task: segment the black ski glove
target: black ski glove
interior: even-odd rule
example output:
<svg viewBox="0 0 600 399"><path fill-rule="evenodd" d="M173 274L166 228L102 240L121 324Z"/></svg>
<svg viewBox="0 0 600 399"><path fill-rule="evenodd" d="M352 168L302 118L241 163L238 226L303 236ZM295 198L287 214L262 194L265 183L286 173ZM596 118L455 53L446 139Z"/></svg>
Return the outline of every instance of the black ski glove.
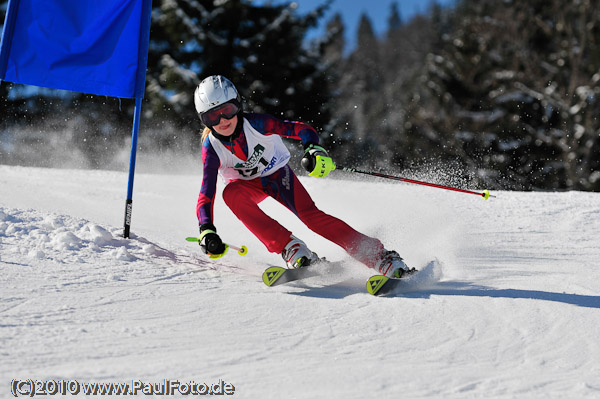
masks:
<svg viewBox="0 0 600 399"><path fill-rule="evenodd" d="M202 250L205 254L214 255L219 255L225 253L225 246L222 241L220 237L217 235L215 226L211 224L204 224L200 226L200 237L199 244Z"/></svg>

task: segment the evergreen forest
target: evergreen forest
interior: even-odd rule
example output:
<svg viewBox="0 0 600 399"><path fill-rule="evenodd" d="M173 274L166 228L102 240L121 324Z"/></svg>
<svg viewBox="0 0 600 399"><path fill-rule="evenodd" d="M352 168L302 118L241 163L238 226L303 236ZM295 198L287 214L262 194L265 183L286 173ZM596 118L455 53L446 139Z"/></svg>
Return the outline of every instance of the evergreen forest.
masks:
<svg viewBox="0 0 600 399"><path fill-rule="evenodd" d="M193 105L193 90L206 75L221 74L232 80L241 92L246 111L270 113L282 119L299 120L313 125L335 161L344 165L413 176L425 171L457 176L469 187L514 190L571 190L600 191L600 11L600 0L461 0L443 7L433 1L426 12L405 20L396 1L390 5L384 34L376 34L372 21L364 13L354 34L356 44L350 49L345 41L347 31L340 15L330 15L331 1L323 0L322 5L308 13L299 13L295 1L255 2L248 0L154 0L146 85L140 134L140 158L149 151L167 154L199 153L201 125ZM0 164L50 166L56 157L79 153L77 167L121 169L124 162L113 155L129 148L134 101L1 82L0 89ZM326 25L319 37L307 40L307 32ZM0 25L4 22L7 1L0 1ZM301 145L291 142L296 156L301 156Z"/></svg>

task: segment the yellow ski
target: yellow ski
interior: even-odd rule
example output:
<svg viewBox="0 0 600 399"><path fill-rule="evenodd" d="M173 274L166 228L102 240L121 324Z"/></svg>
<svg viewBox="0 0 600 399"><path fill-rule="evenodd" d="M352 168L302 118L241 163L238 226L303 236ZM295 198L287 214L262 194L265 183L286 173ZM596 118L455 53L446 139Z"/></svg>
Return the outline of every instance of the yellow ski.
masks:
<svg viewBox="0 0 600 399"><path fill-rule="evenodd" d="M294 269L288 269L276 266L271 266L264 271L262 277L264 283L268 286L274 286L301 279L315 276L319 274L319 269L314 266L327 261L322 260L308 266L305 266Z"/></svg>
<svg viewBox="0 0 600 399"><path fill-rule="evenodd" d="M367 290L370 294L374 295L378 295L380 291L388 281L389 279L388 277L381 275L377 275L370 277L367 282Z"/></svg>
<svg viewBox="0 0 600 399"><path fill-rule="evenodd" d="M276 284L278 280L288 269L287 269L280 267L274 266L266 269L263 273L262 278L264 283L268 286L278 285Z"/></svg>

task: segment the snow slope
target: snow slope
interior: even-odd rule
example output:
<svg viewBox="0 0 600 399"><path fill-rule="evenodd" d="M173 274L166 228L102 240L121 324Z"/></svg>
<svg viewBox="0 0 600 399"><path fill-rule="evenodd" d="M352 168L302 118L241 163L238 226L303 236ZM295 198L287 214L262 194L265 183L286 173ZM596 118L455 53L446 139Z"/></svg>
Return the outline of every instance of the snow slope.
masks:
<svg viewBox="0 0 600 399"><path fill-rule="evenodd" d="M121 238L127 174L119 172L51 169L0 166L0 397L10 397L10 380L19 378L122 382L132 381L157 382L167 379L213 383L222 380L235 385L235 398L600 398L600 348L597 329L600 324L600 194L576 192L560 193L500 192L488 202L474 196L375 179L351 180L341 171L326 179L301 178L320 208L340 217L362 232L379 237L387 247L397 249L409 264L421 268L436 257L441 265L441 275L431 284L414 285L397 297L370 297L363 288L372 271L348 257L341 249L308 231L293 215L270 199L261 205L319 253L336 262L337 271L287 286L267 288L259 278L267 264L281 265L280 256L271 254L228 212L220 197L215 209L218 230L225 241L250 248L245 258L232 253L217 261L209 260L183 238L197 233L195 206L201 175L137 174L134 193L132 239Z"/></svg>

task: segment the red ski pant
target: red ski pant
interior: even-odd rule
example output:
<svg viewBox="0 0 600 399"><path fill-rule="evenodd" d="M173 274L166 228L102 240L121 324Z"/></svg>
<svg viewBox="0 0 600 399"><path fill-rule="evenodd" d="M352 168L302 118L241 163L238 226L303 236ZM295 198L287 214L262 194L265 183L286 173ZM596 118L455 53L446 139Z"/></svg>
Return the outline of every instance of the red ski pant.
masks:
<svg viewBox="0 0 600 399"><path fill-rule="evenodd" d="M311 230L343 248L354 258L373 268L377 257L384 249L383 245L378 239L367 236L357 231L341 220L325 213L317 208L309 194L288 165L269 176L250 180L234 180L227 185L223 192L224 201L238 218L267 248L270 252L281 253L289 241L292 233L278 222L266 214L259 208L258 204L269 196L275 199L296 214L301 221Z"/></svg>

